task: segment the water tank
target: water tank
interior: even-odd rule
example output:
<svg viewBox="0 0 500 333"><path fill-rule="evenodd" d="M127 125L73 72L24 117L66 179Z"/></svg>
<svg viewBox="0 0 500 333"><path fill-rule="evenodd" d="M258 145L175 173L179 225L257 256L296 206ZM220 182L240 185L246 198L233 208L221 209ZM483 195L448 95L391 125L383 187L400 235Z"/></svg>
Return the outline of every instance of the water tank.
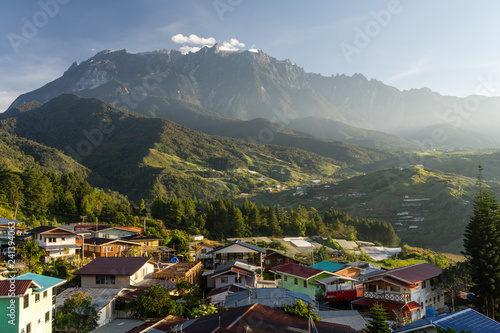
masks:
<svg viewBox="0 0 500 333"><path fill-rule="evenodd" d="M436 316L436 312L434 307L427 307L426 310L426 317L432 317Z"/></svg>

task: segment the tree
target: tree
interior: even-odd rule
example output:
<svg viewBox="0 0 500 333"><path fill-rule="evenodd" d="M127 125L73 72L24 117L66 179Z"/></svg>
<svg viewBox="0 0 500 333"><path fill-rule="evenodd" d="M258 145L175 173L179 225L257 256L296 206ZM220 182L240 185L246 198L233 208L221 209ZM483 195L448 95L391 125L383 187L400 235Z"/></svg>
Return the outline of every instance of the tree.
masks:
<svg viewBox="0 0 500 333"><path fill-rule="evenodd" d="M212 304L202 304L197 308L193 309L191 317L194 318L196 318L212 314L217 313L217 308Z"/></svg>
<svg viewBox="0 0 500 333"><path fill-rule="evenodd" d="M63 305L58 308L55 320L55 325L58 330L63 330L66 332L87 332L97 328L99 316L97 304L92 304L92 297L86 297L83 293L79 292L65 300Z"/></svg>
<svg viewBox="0 0 500 333"><path fill-rule="evenodd" d="M21 243L18 248L18 252L21 257L21 259L27 267L29 272L40 274L42 273L42 264L40 260L40 257L45 254L45 251L39 247L37 243L33 239L24 243Z"/></svg>
<svg viewBox="0 0 500 333"><path fill-rule="evenodd" d="M286 304L284 309L286 313L302 318L307 319L310 317L315 321L319 321L323 318L318 317L316 312L312 312L312 309L305 304L300 299L295 302L295 304L291 305Z"/></svg>
<svg viewBox="0 0 500 333"><path fill-rule="evenodd" d="M389 324L387 321L387 316L386 312L383 308L379 303L375 303L371 310L369 323L366 324L366 328L365 332L370 333L390 333Z"/></svg>
<svg viewBox="0 0 500 333"><path fill-rule="evenodd" d="M455 309L455 302L458 298L460 291L468 291L470 284L471 286L470 277L469 266L467 262L459 262L454 265L449 266L443 270L439 277L438 284L447 292L451 293L452 310L454 313Z"/></svg>
<svg viewBox="0 0 500 333"><path fill-rule="evenodd" d="M136 300L134 300L127 305L126 309L132 312L132 316L137 318L142 317L154 318L165 317L168 315L182 315L183 311L182 305L177 303L171 299L169 293L160 285L152 285L148 291L143 294Z"/></svg>
<svg viewBox="0 0 500 333"><path fill-rule="evenodd" d="M500 220L499 205L495 196L486 189L482 179L482 167L479 165L478 186L478 193L475 198L474 203L474 210L469 223L466 228L464 236L464 254L470 267L471 278L473 285L471 289L475 295L474 302L479 311L495 320L495 311L500 299L500 253L499 249L500 239Z"/></svg>

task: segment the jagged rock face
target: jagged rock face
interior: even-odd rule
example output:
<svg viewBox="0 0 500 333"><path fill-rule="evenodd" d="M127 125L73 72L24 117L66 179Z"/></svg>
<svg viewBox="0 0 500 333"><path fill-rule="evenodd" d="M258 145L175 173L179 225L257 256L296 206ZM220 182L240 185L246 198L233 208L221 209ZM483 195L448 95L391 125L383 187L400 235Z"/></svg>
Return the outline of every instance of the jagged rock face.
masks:
<svg viewBox="0 0 500 333"><path fill-rule="evenodd" d="M63 93L77 93L84 97L95 97L135 111L138 104L149 98L172 98L199 105L221 114L244 120L262 117L286 125L291 119L312 116L341 121L355 126L395 133L414 131L436 124L458 125L476 129L482 126L491 126L488 117L495 116L500 103L498 99L479 104L474 117L467 118L455 113L456 105L464 105L464 99L442 96L427 89L418 89L402 91L375 80L369 80L359 73L351 76L341 75L326 77L316 74L308 73L288 60L280 61L260 51L256 53L247 51L229 52L221 51L216 44L212 49L206 47L197 52L184 55L174 50L170 52L165 50L138 54L106 50L79 64L75 63L58 79L36 90L18 97L10 107L34 100L44 102Z"/></svg>

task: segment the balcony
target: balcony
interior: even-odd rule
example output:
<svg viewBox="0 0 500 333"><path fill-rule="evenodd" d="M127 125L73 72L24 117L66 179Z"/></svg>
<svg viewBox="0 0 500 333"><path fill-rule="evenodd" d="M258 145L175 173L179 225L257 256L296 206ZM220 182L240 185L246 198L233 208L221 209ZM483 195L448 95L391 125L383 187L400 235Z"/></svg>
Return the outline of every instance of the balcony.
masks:
<svg viewBox="0 0 500 333"><path fill-rule="evenodd" d="M402 303L410 302L411 300L410 294L406 294L393 292L378 292L366 291L365 289L364 293L364 297L367 298L386 301L390 301Z"/></svg>

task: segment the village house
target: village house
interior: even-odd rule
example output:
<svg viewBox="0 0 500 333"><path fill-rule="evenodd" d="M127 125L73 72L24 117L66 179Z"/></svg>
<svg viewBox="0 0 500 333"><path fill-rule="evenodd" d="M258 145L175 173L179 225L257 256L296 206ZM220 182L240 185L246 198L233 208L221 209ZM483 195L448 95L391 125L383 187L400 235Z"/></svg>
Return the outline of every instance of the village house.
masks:
<svg viewBox="0 0 500 333"><path fill-rule="evenodd" d="M75 275L81 275L81 288L129 288L133 287L154 271L154 265L149 262L149 257L100 257L95 259L80 269L74 272Z"/></svg>
<svg viewBox="0 0 500 333"><path fill-rule="evenodd" d="M292 263L302 265L306 265L305 263L299 260L293 258L289 256L285 255L280 252L276 251L277 250L268 249L264 258L263 269L268 270L272 269L272 268L283 264L287 264Z"/></svg>
<svg viewBox="0 0 500 333"><path fill-rule="evenodd" d="M115 311L115 304L117 297L121 296L125 292L125 289L119 288L77 288L68 288L56 297L56 308L57 308L63 305L65 300L70 298L76 294L81 293L88 297L92 297L92 304L97 305L98 317L98 328L114 320L117 316L117 311Z"/></svg>
<svg viewBox="0 0 500 333"><path fill-rule="evenodd" d="M96 226L85 229L92 233L91 234L92 237L99 238L103 238L118 239L134 235L138 235L142 232L140 228L128 227L117 226L101 225Z"/></svg>
<svg viewBox="0 0 500 333"><path fill-rule="evenodd" d="M51 226L40 226L29 231L31 239L37 243L39 247L46 251L47 255L44 261L49 262L51 258L67 257L76 254L76 249L80 249L76 244L77 234L64 228Z"/></svg>
<svg viewBox="0 0 500 333"><path fill-rule="evenodd" d="M88 238L90 239L85 239L83 244L84 250L84 256L92 258L105 257L109 257L124 256L127 252L130 247L135 246L140 246L136 243L119 239L101 238Z"/></svg>
<svg viewBox="0 0 500 333"><path fill-rule="evenodd" d="M55 314L55 306L56 288L66 282L65 280L31 273L27 273L14 278L0 281L0 322L0 331L3 333L36 332L51 333L53 328L53 321Z"/></svg>
<svg viewBox="0 0 500 333"><path fill-rule="evenodd" d="M441 273L443 269L427 263L418 263L420 264L397 268L385 271L375 272L364 277L363 282L363 298L357 300L351 303L357 307L366 308L371 308L377 302L383 306L391 316L403 321L407 318L413 321L423 318L428 307L438 309L444 307L444 292L442 288L438 286L436 279Z"/></svg>
<svg viewBox="0 0 500 333"><path fill-rule="evenodd" d="M207 255L211 256L213 261L214 267L218 267L220 265L232 260L241 260L258 265L262 265L263 257L266 253L266 249L261 248L261 247L244 242L240 240L236 240L236 241L226 245L207 252Z"/></svg>
<svg viewBox="0 0 500 333"><path fill-rule="evenodd" d="M227 262L216 269L212 271L206 272L202 275L207 276L207 287L219 288L228 285L237 285L245 287L256 287L256 273L261 267L238 260L232 260L234 261Z"/></svg>
<svg viewBox="0 0 500 333"><path fill-rule="evenodd" d="M291 263L293 264L286 264L278 266L272 269L271 272L277 274L281 279L281 286L286 289L292 291L303 293L314 299L320 298L326 296L327 289L326 291L325 283L318 280L337 276L333 273L309 267L299 265Z"/></svg>

